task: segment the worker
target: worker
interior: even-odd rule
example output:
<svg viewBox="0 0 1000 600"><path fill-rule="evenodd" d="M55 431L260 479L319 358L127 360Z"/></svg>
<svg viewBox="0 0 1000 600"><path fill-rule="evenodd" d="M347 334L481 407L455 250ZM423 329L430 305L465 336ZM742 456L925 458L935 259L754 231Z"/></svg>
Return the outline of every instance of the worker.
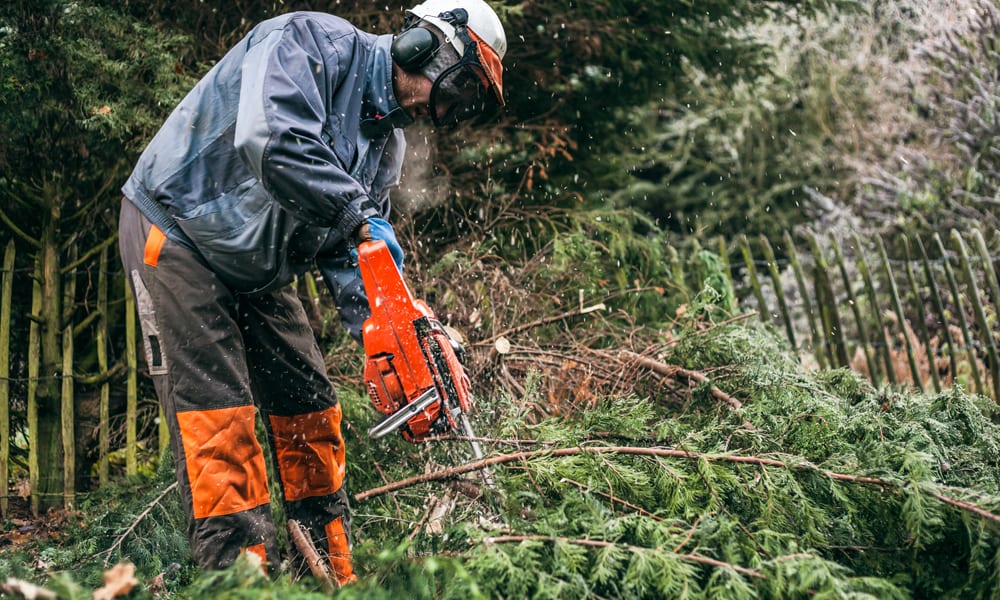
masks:
<svg viewBox="0 0 1000 600"><path fill-rule="evenodd" d="M496 112L503 104L501 61L506 51L506 37L497 14L483 0L428 0L409 9L398 35L371 35L335 15L298 11L260 22L208 72L176 107L142 153L124 187L120 218L120 254L136 300L146 364L167 421L192 554L201 569L225 569L243 552L256 554L273 574L281 563L271 508L272 493L280 493L287 517L303 524L316 547L327 553L338 583L354 581L350 555L350 525L340 407L305 312L291 282L314 265L324 277L343 323L357 341L369 306L351 253L361 241L384 240L401 269L404 256L389 221L389 191L399 182L405 146L402 128L420 119L440 129ZM278 474L275 491L269 486L262 442L255 436L255 411L259 411Z"/></svg>

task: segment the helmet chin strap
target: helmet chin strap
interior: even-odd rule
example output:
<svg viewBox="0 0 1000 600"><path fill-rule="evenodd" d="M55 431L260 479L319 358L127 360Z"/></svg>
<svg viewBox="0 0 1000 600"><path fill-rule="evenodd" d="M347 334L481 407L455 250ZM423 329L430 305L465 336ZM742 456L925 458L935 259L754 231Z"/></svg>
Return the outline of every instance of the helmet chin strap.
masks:
<svg viewBox="0 0 1000 600"><path fill-rule="evenodd" d="M362 134L369 138L379 137L389 133L392 129L405 127L413 123L414 119L401 107L397 107L385 115L379 115L377 114L372 117L362 119L360 126Z"/></svg>

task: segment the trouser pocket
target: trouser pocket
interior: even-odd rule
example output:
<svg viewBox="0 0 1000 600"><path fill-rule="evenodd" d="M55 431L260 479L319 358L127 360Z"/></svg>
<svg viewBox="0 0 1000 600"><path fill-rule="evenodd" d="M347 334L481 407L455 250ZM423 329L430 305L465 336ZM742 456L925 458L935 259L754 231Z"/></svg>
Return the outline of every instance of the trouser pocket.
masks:
<svg viewBox="0 0 1000 600"><path fill-rule="evenodd" d="M167 374L168 365L160 341L160 334L157 322L155 309L151 298L138 270L132 270L131 275L140 325L143 336L143 344L146 361L150 375L154 376Z"/></svg>

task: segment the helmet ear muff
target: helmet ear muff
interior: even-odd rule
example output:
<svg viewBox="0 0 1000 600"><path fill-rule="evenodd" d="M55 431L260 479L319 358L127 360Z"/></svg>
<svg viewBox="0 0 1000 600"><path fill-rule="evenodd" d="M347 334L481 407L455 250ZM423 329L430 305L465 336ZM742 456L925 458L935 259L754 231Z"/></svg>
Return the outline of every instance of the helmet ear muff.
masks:
<svg viewBox="0 0 1000 600"><path fill-rule="evenodd" d="M420 27L412 27L403 31L394 38L391 47L391 55L393 60L404 70L408 72L418 72L430 62L438 50L439 40L430 30Z"/></svg>

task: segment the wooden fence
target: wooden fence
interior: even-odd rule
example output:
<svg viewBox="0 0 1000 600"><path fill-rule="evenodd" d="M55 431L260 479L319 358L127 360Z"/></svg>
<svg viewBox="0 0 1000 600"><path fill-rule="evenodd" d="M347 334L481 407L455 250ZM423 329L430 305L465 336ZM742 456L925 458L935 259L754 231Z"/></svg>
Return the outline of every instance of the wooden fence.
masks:
<svg viewBox="0 0 1000 600"><path fill-rule="evenodd" d="M71 508L75 502L78 458L76 411L78 384L96 386L98 399L98 421L96 429L98 452L96 467L98 481L103 484L109 480L109 459L115 451L123 455L126 474L137 474L139 379L137 367L135 310L130 290L122 277L115 278L115 284L124 287L115 295L126 298L124 310L116 313L124 316L125 340L114 344L120 351L122 364L117 368L110 365L108 352L113 340L109 332L109 320L113 318L108 299L112 280L109 276L108 248L103 248L96 265L97 281L88 283L97 288L80 295L97 301L83 322L67 323L61 329L60 415L62 439L63 489L63 504ZM12 455L11 407L15 405L26 413L26 440L38 439L39 407L36 394L39 382L41 319L38 314L42 303L38 260L34 272L20 273L15 269L16 245L10 240L3 252L3 266L0 278L0 480L4 485L0 498L0 515L6 516L9 508L10 470ZM28 321L27 348L15 354L26 362L26 377L11 377L14 279L19 275L32 280L31 314L25 315ZM120 373L123 366L125 373L125 398L124 443L121 448L112 448L111 415L110 399L113 382L108 373ZM79 331L94 331L92 344L97 363L98 376L86 376L79 373L74 362L75 341ZM27 459L18 461L27 470L29 486L34 490L40 476L38 448L33 443L22 444L27 446ZM77 301L76 277L66 276L63 290L64 296L71 305ZM12 399L13 384L19 384L24 393L24 398ZM164 429L160 434L160 447L164 447L166 440ZM32 496L32 507L37 511L37 500Z"/></svg>
<svg viewBox="0 0 1000 600"><path fill-rule="evenodd" d="M1000 290L992 256L980 231L952 232L947 244L935 234L926 245L919 239L895 238L891 254L881 238L861 239L856 235L806 233L795 239L786 233L781 241L742 238L730 243L720 240L718 250L745 309L757 309L760 319L784 333L791 348L819 368L849 367L865 373L876 384L908 385L921 390L940 391L958 383L969 390L1000 400L1000 367L995 340L1000 304ZM95 300L83 323L65 324L62 330L61 406L64 506L74 505L77 431L74 407L79 384L99 388L96 473L101 485L109 479L109 457L123 455L126 474L136 474L140 394L135 310L131 292L120 272L109 272L108 248L97 258L96 277L80 295ZM10 489L12 381L26 391L26 398L17 398L17 410L27 409L27 439L36 439L39 415L34 393L39 380L40 292L38 271L19 274L35 281L25 349L15 354L27 363L24 380L11 377L12 297L16 275L14 242L4 248L0 287L0 482ZM75 372L74 349L94 344L99 374L115 372L107 352L112 347L125 374L125 422L117 427L119 448L112 448L111 377L87 378ZM33 487L39 478L38 453L29 443L25 468ZM683 279L685 274L676 251L671 250L674 277ZM71 303L78 293L70 276L63 291ZM74 343L78 331L95 331L92 342ZM161 452L168 442L162 417L157 438ZM112 313L125 316L112 335L108 327ZM124 300L124 307L109 308L109 292ZM0 514L8 513L8 495L0 492ZM742 256L742 262L729 260L730 256Z"/></svg>
<svg viewBox="0 0 1000 600"><path fill-rule="evenodd" d="M947 243L937 233L925 244L920 238L895 237L891 255L884 240L878 236L862 239L857 235L803 233L796 242L787 232L778 246L762 236L753 243L744 236L735 242L743 262L730 266L734 287L745 290L745 306L757 309L761 320L782 331L792 347L820 368L850 367L866 374L876 384L897 384L935 393L959 383L968 391L1000 400L1000 367L995 340L1000 312L1000 293L994 259L980 230L965 232L951 231ZM720 241L720 252L737 254ZM784 255L781 260L775 258L775 247Z"/></svg>

